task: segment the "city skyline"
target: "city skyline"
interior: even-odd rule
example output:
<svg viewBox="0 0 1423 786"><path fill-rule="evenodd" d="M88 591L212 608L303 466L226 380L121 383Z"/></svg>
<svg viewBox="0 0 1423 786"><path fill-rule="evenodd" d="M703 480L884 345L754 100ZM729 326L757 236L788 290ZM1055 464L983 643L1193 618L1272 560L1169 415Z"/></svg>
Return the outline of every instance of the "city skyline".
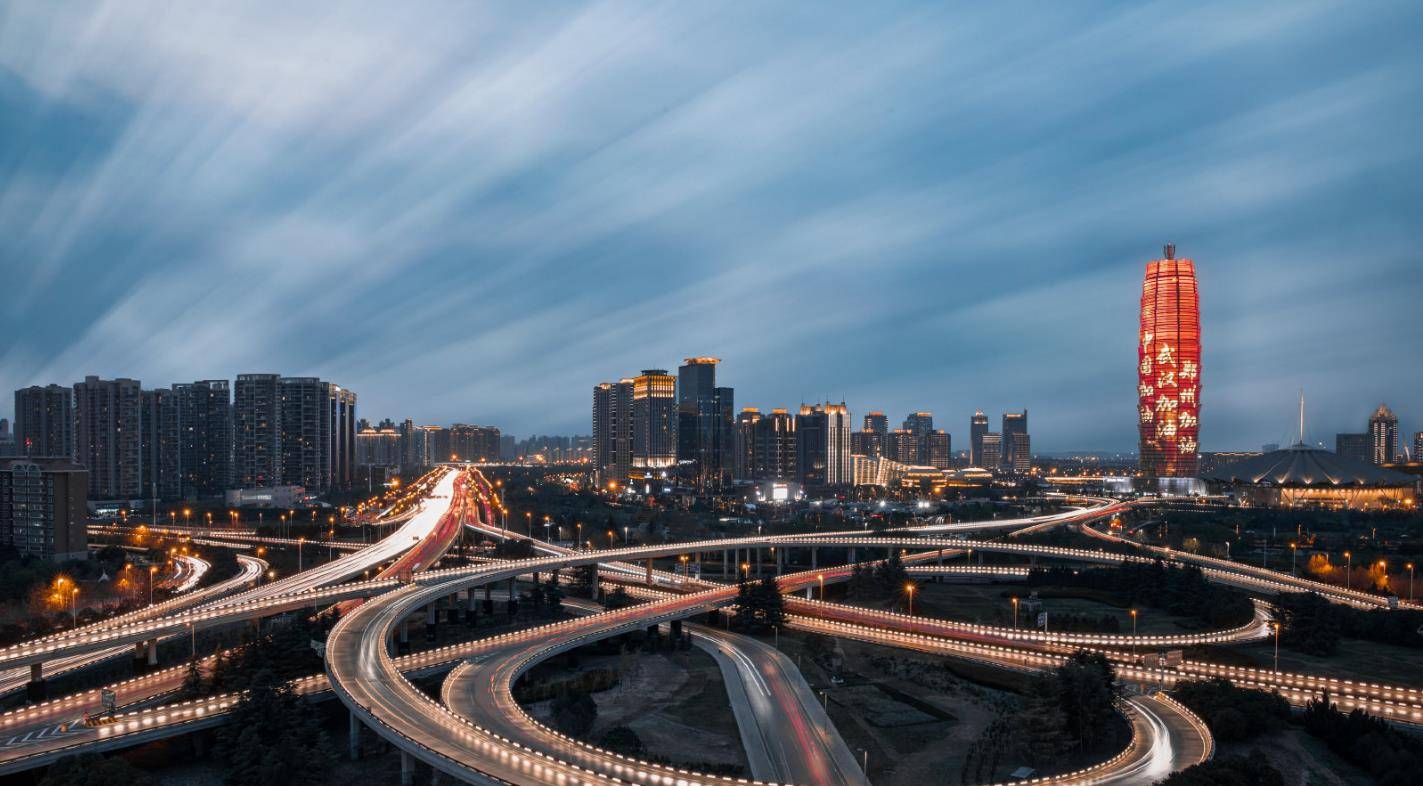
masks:
<svg viewBox="0 0 1423 786"><path fill-rule="evenodd" d="M0 24L0 144L0 231L9 304L0 320L0 391L97 376L176 382L278 367L343 382L362 392L365 413L431 422L488 422L518 434L586 432L586 386L625 372L698 354L717 356L740 405L783 406L829 398L897 414L930 409L961 440L972 411L1033 410L1036 451L1131 450L1136 443L1133 351L1140 266L1169 241L1198 263L1208 387L1200 439L1202 450L1250 449L1291 438L1297 390L1308 391L1312 442L1355 431L1381 401L1398 413L1403 434L1419 431L1423 369L1400 361L1404 328L1422 285L1413 230L1422 165L1415 7L1398 2L1366 15L1327 5L1240 9L1230 4L1046 10L1026 24L1007 9L850 8L834 20L791 8L684 16L606 6L500 15L386 18L374 8L329 19L299 8L216 11L194 7L96 17L85 6L21 6Z"/></svg>

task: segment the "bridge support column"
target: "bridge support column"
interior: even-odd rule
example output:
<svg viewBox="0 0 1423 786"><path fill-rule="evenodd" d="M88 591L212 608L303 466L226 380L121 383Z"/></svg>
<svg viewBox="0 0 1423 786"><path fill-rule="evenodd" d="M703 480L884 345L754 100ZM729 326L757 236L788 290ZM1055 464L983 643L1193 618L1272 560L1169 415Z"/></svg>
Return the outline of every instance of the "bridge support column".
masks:
<svg viewBox="0 0 1423 786"><path fill-rule="evenodd" d="M645 565L645 583L648 587L653 585L653 559L647 558Z"/></svg>
<svg viewBox="0 0 1423 786"><path fill-rule="evenodd" d="M757 547L755 550L756 555L755 562L756 577L759 579L762 575L762 562L763 552L761 548Z"/></svg>
<svg viewBox="0 0 1423 786"><path fill-rule="evenodd" d="M155 637L147 642L147 665L151 667L156 666L158 662L158 658L157 649L158 641Z"/></svg>
<svg viewBox="0 0 1423 786"><path fill-rule="evenodd" d="M47 684L43 676L43 663L35 663L30 665L30 679L26 687L26 696L28 701L33 702L42 701L47 698Z"/></svg>
<svg viewBox="0 0 1423 786"><path fill-rule="evenodd" d="M466 598L465 621L468 626L473 627L477 624L476 602L477 602L476 594L473 589L469 589L466 594Z"/></svg>
<svg viewBox="0 0 1423 786"><path fill-rule="evenodd" d="M396 649L398 654L406 654L410 651L409 630L409 621L407 617L401 620L397 647Z"/></svg>
<svg viewBox="0 0 1423 786"><path fill-rule="evenodd" d="M445 604L447 608L447 622L456 623L459 621L460 608L459 603L458 593L456 592L447 597Z"/></svg>
<svg viewBox="0 0 1423 786"><path fill-rule="evenodd" d="M437 633L439 609L439 599L427 605L424 610L425 626L425 636L427 642L434 642L437 638Z"/></svg>
<svg viewBox="0 0 1423 786"><path fill-rule="evenodd" d="M413 786L414 770L414 760L412 756L404 751L401 751L400 756L401 769L400 778L400 782L401 786Z"/></svg>
<svg viewBox="0 0 1423 786"><path fill-rule="evenodd" d="M849 549L849 561L852 565L858 563L857 554L857 550L854 546Z"/></svg>
<svg viewBox="0 0 1423 786"><path fill-rule="evenodd" d="M728 569L728 559L729 551L723 548L721 556L721 577L724 583L729 578Z"/></svg>
<svg viewBox="0 0 1423 786"><path fill-rule="evenodd" d="M784 555L785 549L781 548L776 550L776 575L779 576L782 574L784 565Z"/></svg>
<svg viewBox="0 0 1423 786"><path fill-rule="evenodd" d="M812 599L812 587L807 586L804 591L804 596L806 600Z"/></svg>
<svg viewBox="0 0 1423 786"><path fill-rule="evenodd" d="M815 547L811 547L810 552L811 557L810 564L812 570L818 568L818 549Z"/></svg>
<svg viewBox="0 0 1423 786"><path fill-rule="evenodd" d="M944 550L941 548L937 550L936 564L941 567L943 566Z"/></svg>
<svg viewBox="0 0 1423 786"><path fill-rule="evenodd" d="M355 761L359 760L361 755L360 742L360 734L361 722L353 711L349 713L348 730L348 743L350 760Z"/></svg>

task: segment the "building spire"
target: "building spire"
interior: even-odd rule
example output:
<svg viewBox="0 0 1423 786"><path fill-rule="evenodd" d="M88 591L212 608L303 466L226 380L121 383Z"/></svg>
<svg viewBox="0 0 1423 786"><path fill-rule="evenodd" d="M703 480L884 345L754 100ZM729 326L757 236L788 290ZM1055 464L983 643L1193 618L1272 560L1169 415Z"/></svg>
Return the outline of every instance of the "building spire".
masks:
<svg viewBox="0 0 1423 786"><path fill-rule="evenodd" d="M1305 444L1305 434L1304 430L1305 416L1305 399L1302 387L1300 391L1299 408L1299 444Z"/></svg>

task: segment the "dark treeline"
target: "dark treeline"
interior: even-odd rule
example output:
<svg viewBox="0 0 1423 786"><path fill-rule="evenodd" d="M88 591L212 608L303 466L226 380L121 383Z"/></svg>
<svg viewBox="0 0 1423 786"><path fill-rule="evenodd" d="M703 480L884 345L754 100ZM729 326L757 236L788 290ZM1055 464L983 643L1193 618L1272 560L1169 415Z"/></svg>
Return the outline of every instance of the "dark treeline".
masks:
<svg viewBox="0 0 1423 786"><path fill-rule="evenodd" d="M1346 715L1335 707L1326 692L1322 699L1309 702L1301 718L1304 728L1322 741L1334 752L1372 775L1381 786L1414 786L1423 778L1423 757L1420 753L1420 742L1417 738L1399 731L1380 719L1355 710Z"/></svg>
<svg viewBox="0 0 1423 786"><path fill-rule="evenodd" d="M1114 567L1083 569L1057 567L1031 570L1026 583L1036 587L1066 587L1099 590L1116 595L1129 604L1159 608L1180 616L1188 617L1208 629L1233 627L1247 623L1254 615L1254 606L1245 595L1208 583L1200 569L1193 566L1169 566L1160 561L1148 563L1129 563Z"/></svg>
<svg viewBox="0 0 1423 786"><path fill-rule="evenodd" d="M1282 625L1281 643L1303 653L1315 655L1332 655L1337 651L1340 638L1345 637L1409 647L1423 647L1423 635L1418 634L1423 622L1423 611L1376 609L1364 610L1330 602L1313 593L1282 593L1274 599Z"/></svg>
<svg viewBox="0 0 1423 786"><path fill-rule="evenodd" d="M1201 717L1220 742L1239 742L1287 726L1290 719L1290 709L1287 701L1277 693L1238 688L1229 681L1221 679L1180 682L1173 691L1173 696Z"/></svg>

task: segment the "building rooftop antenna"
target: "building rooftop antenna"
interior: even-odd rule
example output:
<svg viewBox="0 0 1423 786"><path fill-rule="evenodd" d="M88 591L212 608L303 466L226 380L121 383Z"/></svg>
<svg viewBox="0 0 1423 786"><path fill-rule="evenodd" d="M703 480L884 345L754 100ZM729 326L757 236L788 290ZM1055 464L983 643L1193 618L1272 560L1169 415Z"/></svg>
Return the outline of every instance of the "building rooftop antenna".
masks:
<svg viewBox="0 0 1423 786"><path fill-rule="evenodd" d="M1302 387L1300 391L1299 408L1299 444L1305 444L1305 432L1304 428L1305 418L1305 399Z"/></svg>

